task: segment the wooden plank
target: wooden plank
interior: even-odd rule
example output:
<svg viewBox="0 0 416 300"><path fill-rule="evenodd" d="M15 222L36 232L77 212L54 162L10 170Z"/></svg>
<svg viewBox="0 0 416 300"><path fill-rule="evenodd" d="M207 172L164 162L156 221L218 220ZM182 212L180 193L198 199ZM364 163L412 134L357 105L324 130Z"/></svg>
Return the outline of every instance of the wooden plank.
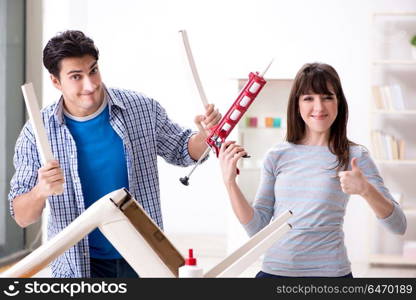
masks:
<svg viewBox="0 0 416 300"><path fill-rule="evenodd" d="M180 30L179 33L181 34L184 46L193 77L199 93L202 102L204 106L204 108L208 105L208 101L197 70L195 62L193 56L189 41L186 30Z"/></svg>
<svg viewBox="0 0 416 300"><path fill-rule="evenodd" d="M32 127L36 140L37 147L40 154L41 160L42 165L46 164L45 163L55 159L52 152L50 145L48 141L46 131L42 119L39 106L32 83L28 83L21 86L25 101L26 106L29 116Z"/></svg>
<svg viewBox="0 0 416 300"><path fill-rule="evenodd" d="M55 160L52 151L51 147L49 143L44 125L42 119L39 106L34 89L33 85L32 83L28 83L21 86L22 91L24 96L26 106L29 116L33 131L35 136L37 148L40 155L41 163L43 165L50 161ZM63 184L62 184L59 191L56 192L55 195L61 195L64 190Z"/></svg>
<svg viewBox="0 0 416 300"><path fill-rule="evenodd" d="M231 277L236 276L247 268L277 240L288 230L290 229L290 225L285 223L292 215L292 211L286 211L278 217L270 224L258 232L245 243L231 254L203 275L206 277Z"/></svg>

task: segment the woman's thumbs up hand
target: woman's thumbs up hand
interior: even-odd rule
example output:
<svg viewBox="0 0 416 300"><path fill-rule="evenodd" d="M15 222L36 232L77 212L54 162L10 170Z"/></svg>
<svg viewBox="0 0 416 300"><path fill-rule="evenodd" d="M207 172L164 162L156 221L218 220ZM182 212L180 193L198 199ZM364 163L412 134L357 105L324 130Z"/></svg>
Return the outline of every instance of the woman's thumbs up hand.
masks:
<svg viewBox="0 0 416 300"><path fill-rule="evenodd" d="M345 171L339 172L338 177L339 175L341 187L343 192L349 194L357 194L361 195L365 194L368 188L369 183L361 170L358 165L358 159L354 157L351 161L351 167L352 167L351 171Z"/></svg>

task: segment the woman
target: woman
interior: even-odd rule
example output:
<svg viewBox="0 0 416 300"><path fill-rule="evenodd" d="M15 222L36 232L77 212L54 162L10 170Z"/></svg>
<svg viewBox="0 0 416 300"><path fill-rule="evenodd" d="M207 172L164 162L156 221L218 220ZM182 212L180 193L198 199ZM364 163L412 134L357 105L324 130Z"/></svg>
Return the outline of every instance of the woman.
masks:
<svg viewBox="0 0 416 300"><path fill-rule="evenodd" d="M381 223L394 233L404 234L406 227L406 219L403 212L386 187L366 149L348 140L346 132L348 116L348 108L339 77L335 69L326 64L314 63L304 65L296 76L291 92L287 112L287 131L286 142L272 148L267 154L263 165L261 182L253 206L248 203L236 183L236 164L241 157L247 154L243 148L233 142L224 142L219 156L224 181L235 213L249 235L253 235L267 225L272 218L289 209L294 213L290 221L293 227L283 238L275 243L265 254L262 269L255 277L352 277L350 264L344 243L343 221L349 195L358 194L365 199Z"/></svg>

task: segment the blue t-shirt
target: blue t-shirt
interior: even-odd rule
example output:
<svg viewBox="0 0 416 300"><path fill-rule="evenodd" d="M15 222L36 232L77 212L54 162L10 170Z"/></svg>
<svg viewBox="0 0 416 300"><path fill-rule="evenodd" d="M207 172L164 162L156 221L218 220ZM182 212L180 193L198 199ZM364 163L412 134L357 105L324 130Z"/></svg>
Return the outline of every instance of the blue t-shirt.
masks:
<svg viewBox="0 0 416 300"><path fill-rule="evenodd" d="M86 209L96 201L110 192L123 187L128 188L128 174L126 161L123 144L122 140L112 127L109 121L109 109L105 102L92 117L77 118L65 113L65 118L66 124L74 139L77 147L78 168ZM120 254L97 228L88 235L89 240L90 256L94 258L105 259L110 259L121 258Z"/></svg>

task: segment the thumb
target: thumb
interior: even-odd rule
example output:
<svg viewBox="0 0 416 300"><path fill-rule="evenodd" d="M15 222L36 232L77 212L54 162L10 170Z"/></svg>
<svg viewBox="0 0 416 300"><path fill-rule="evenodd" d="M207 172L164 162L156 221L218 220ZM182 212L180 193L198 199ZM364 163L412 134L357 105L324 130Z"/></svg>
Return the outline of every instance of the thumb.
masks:
<svg viewBox="0 0 416 300"><path fill-rule="evenodd" d="M199 115L194 118L194 122L196 125L199 131L199 132L204 133L205 133L205 129L203 125L202 124L202 123L205 119L206 117L203 115Z"/></svg>
<svg viewBox="0 0 416 300"><path fill-rule="evenodd" d="M358 165L358 160L355 156L354 158L352 158L351 162L351 166L353 171L356 170L360 170L359 166Z"/></svg>

